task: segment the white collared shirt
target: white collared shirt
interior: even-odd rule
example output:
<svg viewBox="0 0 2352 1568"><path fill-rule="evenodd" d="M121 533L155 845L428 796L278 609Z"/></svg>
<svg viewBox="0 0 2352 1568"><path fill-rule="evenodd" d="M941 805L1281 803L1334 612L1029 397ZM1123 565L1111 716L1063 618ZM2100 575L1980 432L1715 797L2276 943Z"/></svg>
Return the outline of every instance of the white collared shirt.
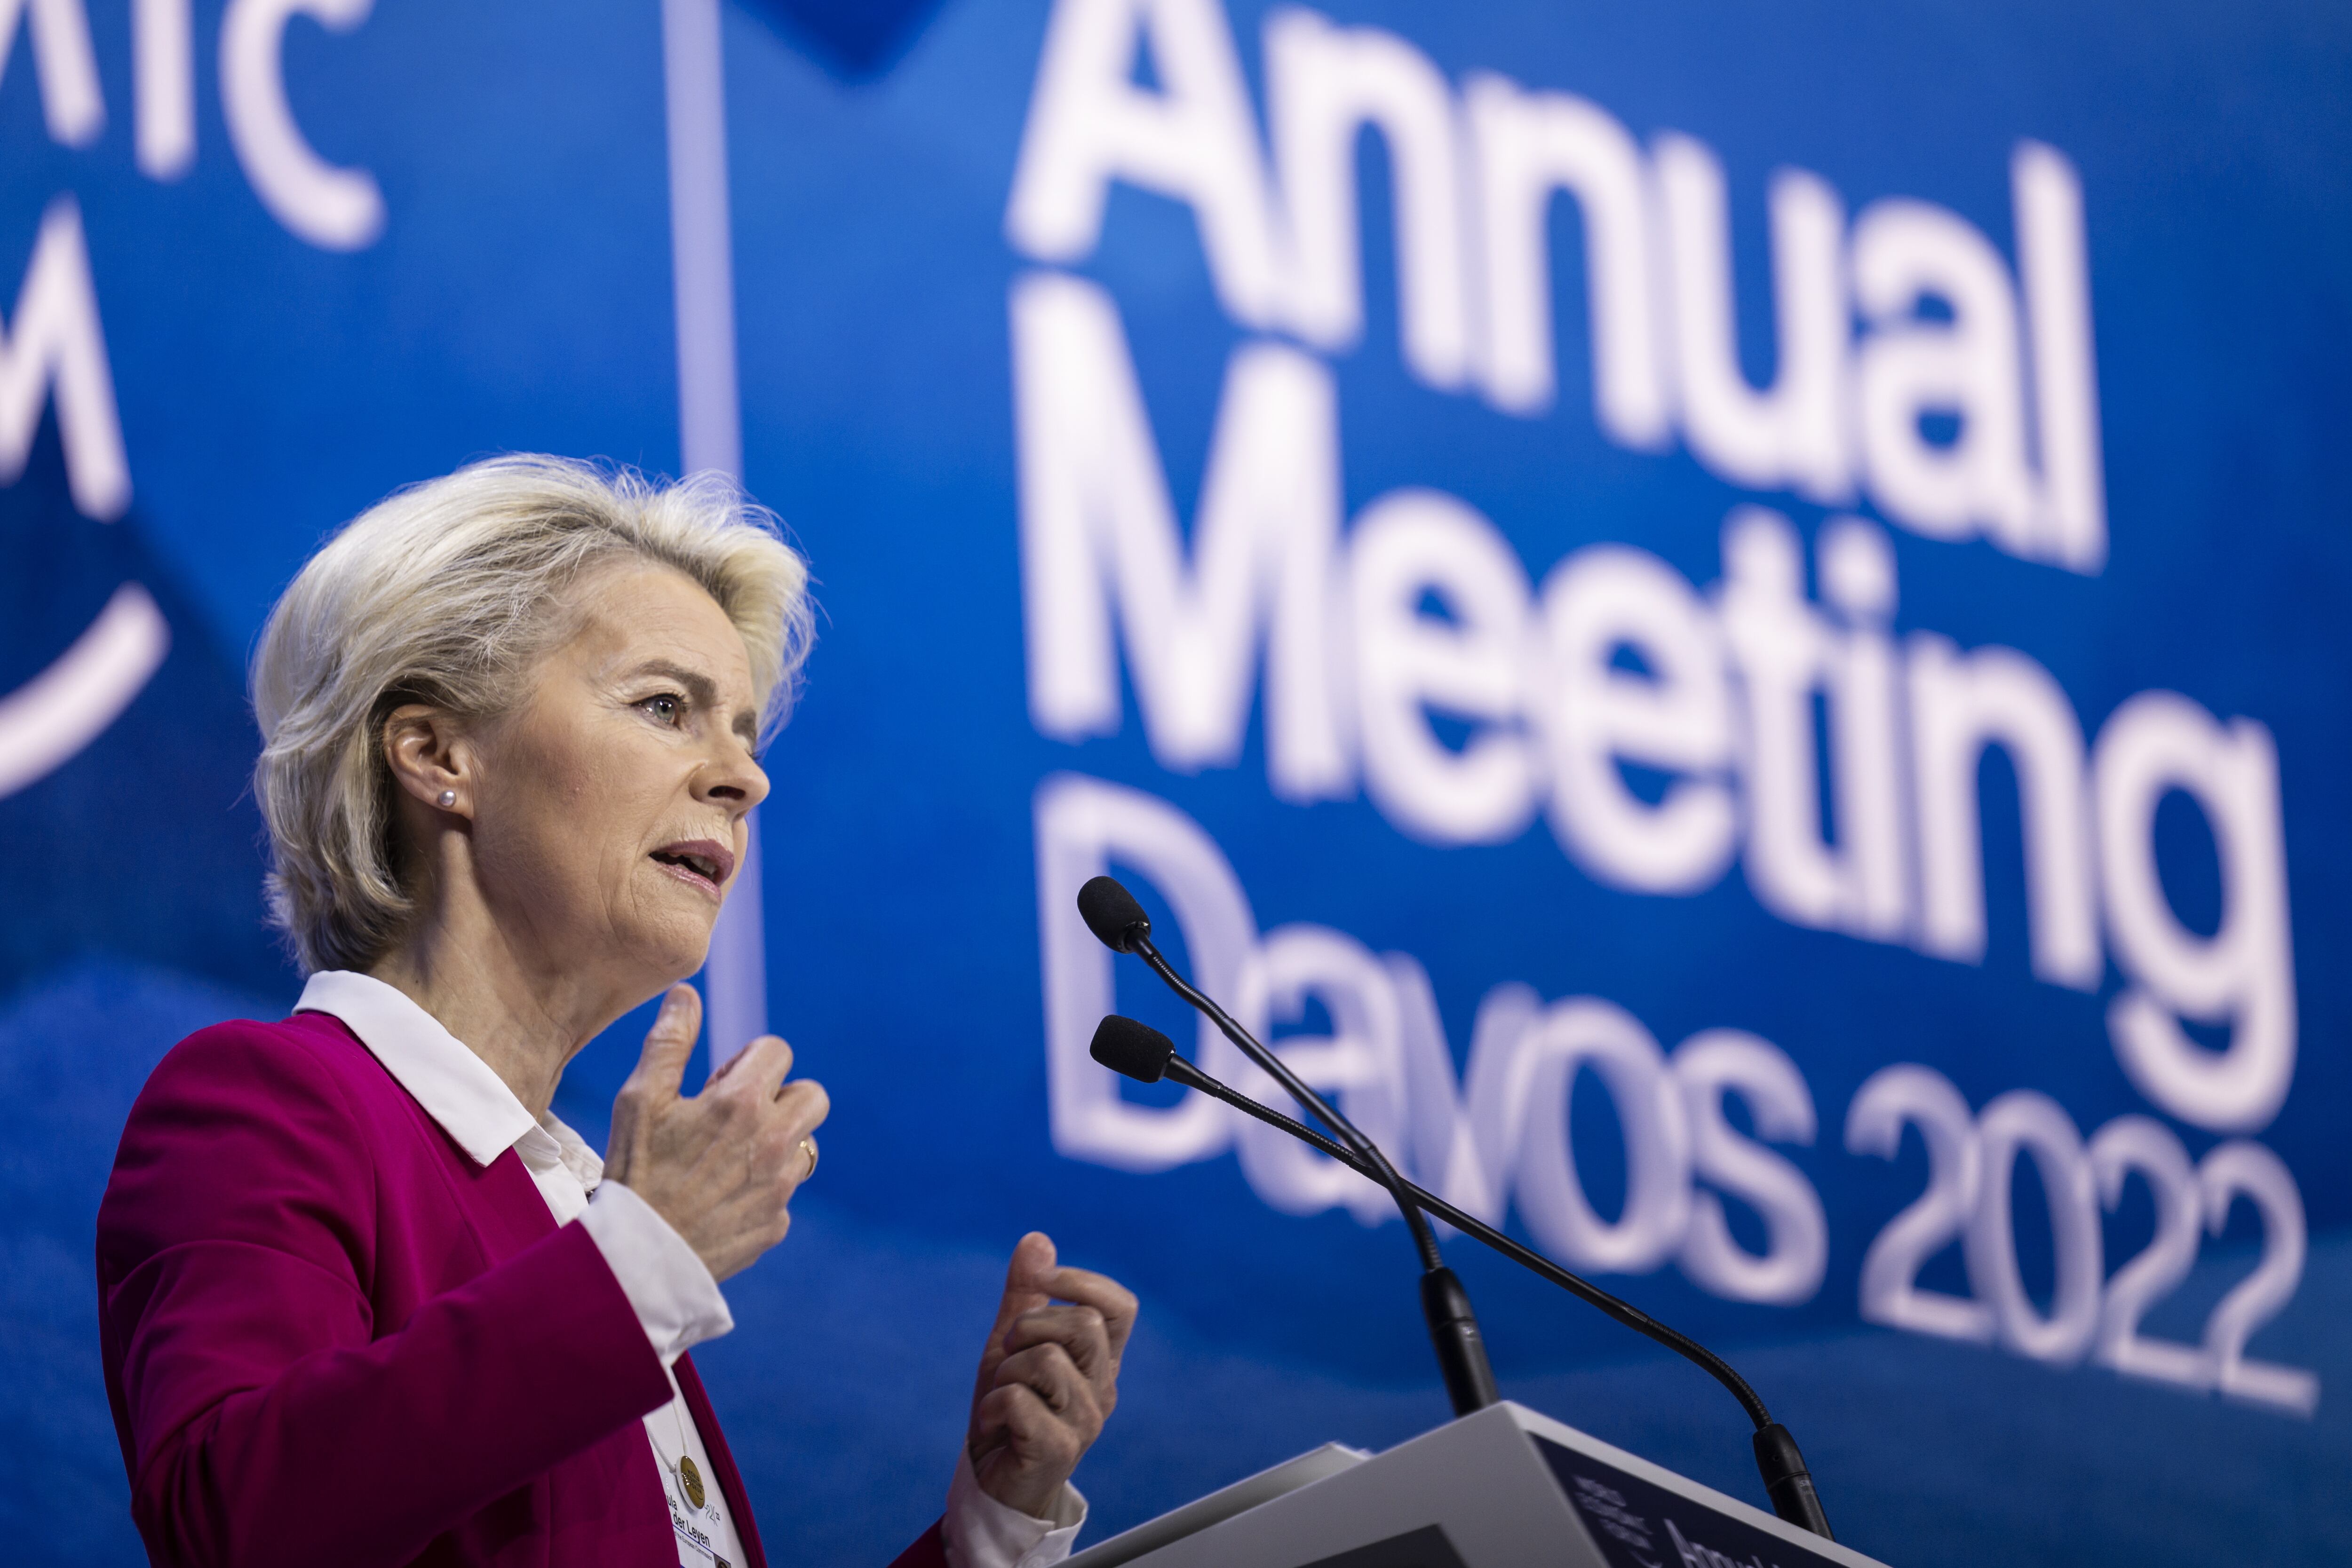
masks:
<svg viewBox="0 0 2352 1568"><path fill-rule="evenodd" d="M670 1369L690 1347L730 1332L734 1322L717 1282L690 1246L643 1199L618 1182L604 1182L602 1159L551 1112L535 1119L489 1066L402 991L372 977L350 971L322 971L310 977L295 1010L326 1013L343 1021L421 1106L479 1166L514 1148L559 1225L579 1222L597 1244L670 1377L673 1400L643 1418L678 1537L681 1568L741 1563L742 1551L699 1433ZM968 1458L960 1454L943 1525L944 1543L951 1568L1049 1568L1066 1558L1087 1513L1083 1497L1066 1484L1049 1520L1037 1520L999 1502L978 1488Z"/></svg>

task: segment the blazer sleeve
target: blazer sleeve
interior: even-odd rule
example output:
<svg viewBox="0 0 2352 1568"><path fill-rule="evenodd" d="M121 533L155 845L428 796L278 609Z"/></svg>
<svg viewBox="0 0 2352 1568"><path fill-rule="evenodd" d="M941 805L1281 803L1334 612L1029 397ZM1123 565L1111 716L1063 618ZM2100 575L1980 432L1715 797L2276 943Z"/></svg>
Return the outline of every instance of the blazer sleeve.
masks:
<svg viewBox="0 0 2352 1568"><path fill-rule="evenodd" d="M892 1563L889 1568L949 1568L944 1548L943 1521L936 1522Z"/></svg>
<svg viewBox="0 0 2352 1568"><path fill-rule="evenodd" d="M401 1206L379 1204L377 1166L363 1127L332 1071L282 1027L228 1025L190 1038L165 1059L133 1108L100 1216L98 1255L102 1351L138 1525L156 1563L198 1568L403 1564L445 1530L670 1397L659 1360L590 1235L572 1224L422 1306L403 1324L376 1323L370 1303L377 1226L397 1222Z"/></svg>

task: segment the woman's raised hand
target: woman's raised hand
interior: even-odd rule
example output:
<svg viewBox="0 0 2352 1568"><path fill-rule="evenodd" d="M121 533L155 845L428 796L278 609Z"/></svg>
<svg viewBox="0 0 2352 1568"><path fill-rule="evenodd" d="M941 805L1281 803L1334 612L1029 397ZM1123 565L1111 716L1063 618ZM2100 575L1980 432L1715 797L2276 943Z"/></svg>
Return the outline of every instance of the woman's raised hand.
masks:
<svg viewBox="0 0 2352 1568"><path fill-rule="evenodd" d="M789 1201L814 1166L813 1133L830 1111L826 1092L814 1082L785 1082L793 1060L792 1049L777 1036L760 1036L719 1068L696 1097L680 1094L684 1071L698 1032L702 1009L698 992L681 983L671 988L646 1040L641 1060L616 1096L604 1178L625 1185L647 1203L692 1247L715 1279L722 1281L742 1270L782 1239L790 1226Z"/></svg>
<svg viewBox="0 0 2352 1568"><path fill-rule="evenodd" d="M1031 1517L1045 1518L1116 1404L1118 1366L1139 1308L1134 1295L1108 1277L1084 1270L1059 1267L1052 1239L1032 1231L1015 1246L998 1315L981 1361L967 1444L976 1479L984 1492Z"/></svg>

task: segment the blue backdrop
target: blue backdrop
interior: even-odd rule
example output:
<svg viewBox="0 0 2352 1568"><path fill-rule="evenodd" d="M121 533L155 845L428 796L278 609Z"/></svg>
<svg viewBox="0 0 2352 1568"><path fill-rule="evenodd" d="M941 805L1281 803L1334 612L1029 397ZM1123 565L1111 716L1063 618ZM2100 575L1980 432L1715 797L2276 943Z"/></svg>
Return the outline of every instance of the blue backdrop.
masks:
<svg viewBox="0 0 2352 1568"><path fill-rule="evenodd" d="M1228 5L1218 0L724 1L710 80L703 1L474 5L356 0L48 1L0 38L0 1521L64 1560L138 1561L96 1360L90 1228L123 1113L161 1052L206 1022L282 1012L299 983L262 925L243 662L274 595L324 534L394 486L504 449L588 455L662 472L732 458L813 559L824 625L763 811L765 1013L834 1095L825 1166L785 1247L729 1288L740 1328L700 1356L782 1561L879 1563L936 1511L1005 1250L1034 1226L1146 1301L1118 1417L1082 1472L1097 1536L1327 1438L1383 1447L1442 1419L1400 1228L1351 1177L1083 1061L1094 1018L1116 1006L1195 1041L1174 1005L1085 936L1069 894L1097 869L1126 876L1177 950L1435 1187L1729 1353L1803 1442L1840 1535L1889 1563L2338 1563L2352 1554L2352 1163L2346 978L2352 488L2331 442L2352 414L2352 22L2323 5ZM1759 1503L1738 1409L1696 1372L1456 1239L1507 1395ZM556 1108L599 1140L642 1018L581 1056Z"/></svg>

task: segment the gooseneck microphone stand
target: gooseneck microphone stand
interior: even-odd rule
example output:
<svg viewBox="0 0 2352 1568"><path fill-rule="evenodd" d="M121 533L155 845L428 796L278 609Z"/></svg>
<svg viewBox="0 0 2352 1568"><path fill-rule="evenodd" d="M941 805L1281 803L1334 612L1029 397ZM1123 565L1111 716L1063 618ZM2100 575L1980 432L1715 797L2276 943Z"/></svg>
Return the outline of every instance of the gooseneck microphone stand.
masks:
<svg viewBox="0 0 2352 1568"><path fill-rule="evenodd" d="M1328 1147L1344 1147L1347 1164L1383 1186L1392 1197L1407 1226L1423 1268L1420 1292L1423 1314L1454 1411L1461 1416L1497 1403L1500 1397L1476 1319L1464 1286L1444 1262L1433 1232L1412 1195L1415 1191L1374 1144L1212 999L1195 988L1172 967L1150 940L1150 921L1130 894L1113 878L1098 875L1082 887L1077 900L1081 915L1094 934L1113 950L1139 955L1172 990L1214 1023L1221 1032L1305 1108L1330 1127L1339 1143L1316 1137Z"/></svg>
<svg viewBox="0 0 2352 1568"><path fill-rule="evenodd" d="M1135 1020L1111 1014L1098 1027L1091 1052L1100 1064L1145 1083L1165 1077L1201 1091L1262 1122L1280 1128L1390 1188L1409 1222L1417 1222L1416 1246L1427 1229L1419 1211L1432 1213L1707 1372L1738 1401L1755 1427L1751 1448L1768 1495L1779 1518L1827 1539L1834 1539L1806 1463L1791 1433L1772 1418L1765 1404L1736 1369L1707 1348L1400 1176L1361 1136L1370 1157L1228 1087L1179 1054L1168 1037ZM1184 981L1149 943L1149 922L1126 889L1108 877L1098 877L1080 892L1080 909L1092 931L1116 951L1138 953L1171 988L1197 1009L1307 1106L1339 1128L1345 1124L1276 1060L1213 1003ZM1497 1398L1474 1319L1469 1327L1487 1394L1481 1406ZM1436 1270L1452 1285L1465 1319L1470 1310L1457 1281L1441 1264ZM1432 1332L1444 1364L1447 1351L1433 1312ZM1424 1261L1437 1257L1433 1235L1423 1251ZM1431 1300L1430 1274L1424 1274L1424 1308ZM1456 1395L1456 1414L1467 1413Z"/></svg>
<svg viewBox="0 0 2352 1568"><path fill-rule="evenodd" d="M1752 1443L1758 1465L1777 1515L1812 1532L1833 1539L1803 1458L1788 1429L1772 1419L1766 1406L1736 1369L1708 1349L1417 1185L1407 1183L1416 1205L1685 1358L1711 1375L1738 1400L1757 1428ZM1213 1096L1259 1121L1282 1129L1367 1176L1372 1175L1351 1151L1302 1124L1222 1083L1177 1053L1169 1037L1134 1019L1110 1014L1100 1023L1090 1052L1098 1063L1144 1083L1166 1079Z"/></svg>

